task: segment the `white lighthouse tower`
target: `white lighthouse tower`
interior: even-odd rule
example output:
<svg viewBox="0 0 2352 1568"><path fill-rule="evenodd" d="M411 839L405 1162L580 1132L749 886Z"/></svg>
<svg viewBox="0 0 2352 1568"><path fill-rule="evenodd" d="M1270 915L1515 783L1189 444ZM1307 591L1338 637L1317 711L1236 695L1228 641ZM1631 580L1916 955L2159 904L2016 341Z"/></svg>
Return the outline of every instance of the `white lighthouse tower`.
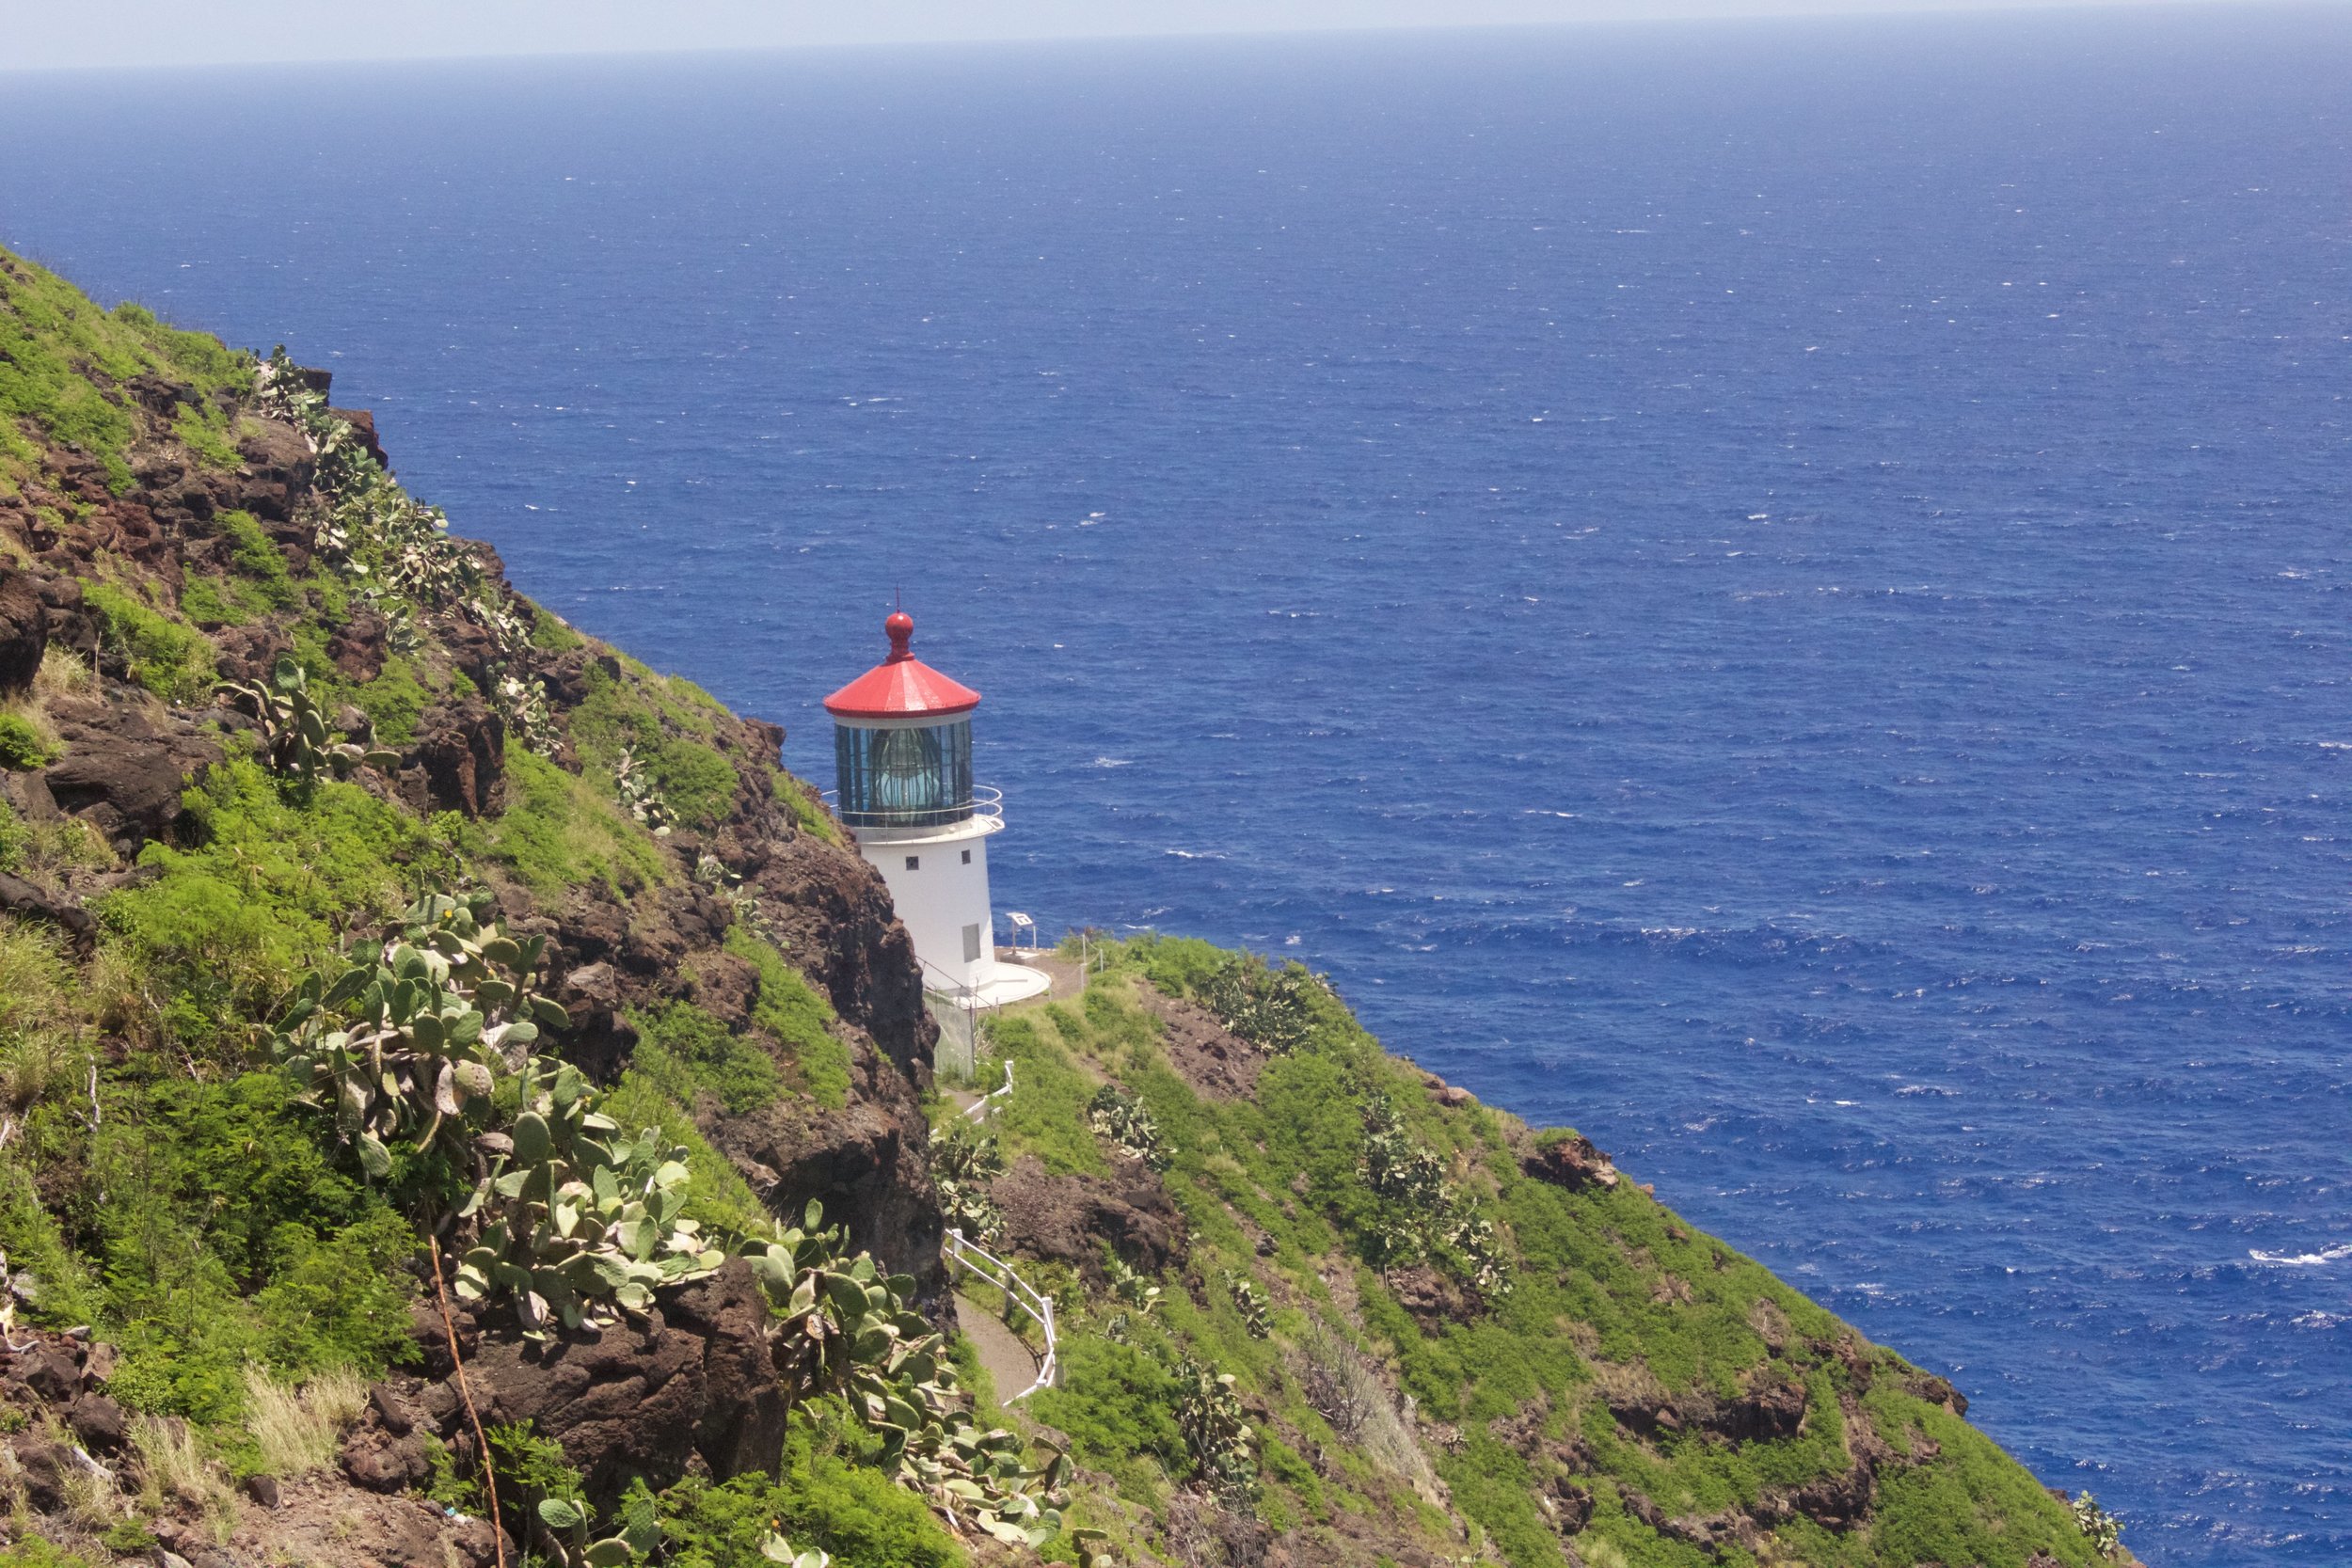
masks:
<svg viewBox="0 0 2352 1568"><path fill-rule="evenodd" d="M1051 983L1043 971L996 960L987 864L987 840L1004 827L999 795L973 784L971 715L981 696L912 656L913 618L899 610L885 621L891 649L886 660L824 699L835 724L838 816L854 835L861 852L882 873L923 969L925 989L969 1009L1041 994Z"/></svg>

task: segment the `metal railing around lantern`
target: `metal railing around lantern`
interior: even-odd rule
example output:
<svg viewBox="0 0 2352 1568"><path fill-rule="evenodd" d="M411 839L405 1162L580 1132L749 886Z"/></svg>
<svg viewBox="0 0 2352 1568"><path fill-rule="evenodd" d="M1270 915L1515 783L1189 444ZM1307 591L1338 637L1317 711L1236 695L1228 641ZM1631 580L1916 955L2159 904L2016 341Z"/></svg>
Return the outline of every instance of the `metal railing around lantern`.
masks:
<svg viewBox="0 0 2352 1568"><path fill-rule="evenodd" d="M877 811L850 811L840 808L838 790L822 791L822 797L838 819L849 828L888 829L942 827L975 818L1002 822L1002 791L990 786L975 785L968 800L953 805L934 808Z"/></svg>

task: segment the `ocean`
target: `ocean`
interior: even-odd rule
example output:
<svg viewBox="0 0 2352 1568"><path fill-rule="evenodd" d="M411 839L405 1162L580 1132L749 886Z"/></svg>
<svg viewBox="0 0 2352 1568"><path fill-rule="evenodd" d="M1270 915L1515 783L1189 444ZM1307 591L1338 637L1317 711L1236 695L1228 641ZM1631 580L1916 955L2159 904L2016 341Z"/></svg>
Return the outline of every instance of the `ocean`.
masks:
<svg viewBox="0 0 2352 1568"><path fill-rule="evenodd" d="M1391 1047L1535 1122L1576 1125L1680 1210L1967 1393L1974 1418L2052 1484L2095 1491L2152 1564L2336 1563L2352 1550L2352 1197L2345 1168L2352 969L2352 8L2234 8L556 61L0 77L0 239L99 293L335 371L337 402L374 408L399 474L567 618L788 727L791 766L831 782L822 695L881 657L881 618L902 594L922 656L982 690L977 771L1006 793L996 899L1041 925L1196 933L1322 969Z"/></svg>

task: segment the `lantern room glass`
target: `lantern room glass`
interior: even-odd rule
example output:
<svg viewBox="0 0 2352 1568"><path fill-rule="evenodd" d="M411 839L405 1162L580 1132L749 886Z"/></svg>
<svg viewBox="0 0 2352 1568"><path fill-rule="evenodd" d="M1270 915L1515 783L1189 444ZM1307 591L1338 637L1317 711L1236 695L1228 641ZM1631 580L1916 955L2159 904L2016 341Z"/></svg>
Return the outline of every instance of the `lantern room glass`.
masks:
<svg viewBox="0 0 2352 1568"><path fill-rule="evenodd" d="M971 817L974 811L970 721L960 720L937 725L879 728L836 724L836 758L839 815L846 825L855 828L915 828L946 825Z"/></svg>

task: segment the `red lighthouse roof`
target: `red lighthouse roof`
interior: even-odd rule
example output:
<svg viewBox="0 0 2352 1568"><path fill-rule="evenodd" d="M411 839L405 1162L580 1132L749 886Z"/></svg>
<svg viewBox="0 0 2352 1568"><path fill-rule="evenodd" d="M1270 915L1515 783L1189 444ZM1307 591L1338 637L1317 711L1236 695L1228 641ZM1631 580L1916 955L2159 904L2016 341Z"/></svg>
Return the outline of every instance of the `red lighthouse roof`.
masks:
<svg viewBox="0 0 2352 1568"><path fill-rule="evenodd" d="M931 716L945 718L971 711L980 700L980 694L944 675L914 657L910 647L914 624L911 616L898 610L884 621L892 649L886 660L824 699L824 706L838 719L898 719Z"/></svg>

